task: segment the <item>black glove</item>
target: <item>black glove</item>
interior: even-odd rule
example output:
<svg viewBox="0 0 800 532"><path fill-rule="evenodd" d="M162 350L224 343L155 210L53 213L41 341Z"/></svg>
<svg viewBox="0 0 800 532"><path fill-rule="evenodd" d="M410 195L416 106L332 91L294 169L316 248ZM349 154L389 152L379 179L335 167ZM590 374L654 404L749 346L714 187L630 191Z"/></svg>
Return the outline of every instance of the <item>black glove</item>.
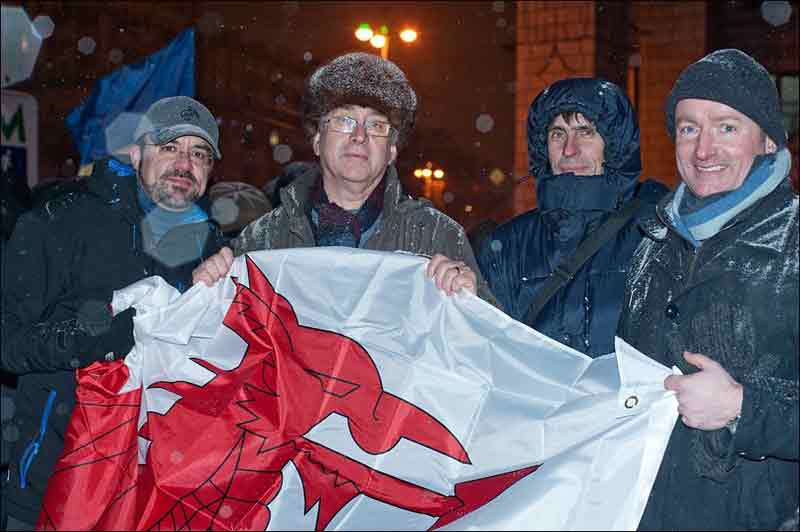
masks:
<svg viewBox="0 0 800 532"><path fill-rule="evenodd" d="M112 317L110 308L104 304L85 304L76 309L75 318L62 321L40 323L35 326L39 336L37 343L50 361L45 365L49 368L75 369L87 366L96 361L123 359L134 345L133 332L133 317L136 311L132 307Z"/></svg>
<svg viewBox="0 0 800 532"><path fill-rule="evenodd" d="M136 313L135 308L131 307L111 318L110 325L97 336L98 341L94 354L99 355L95 360L121 360L125 357L134 345L133 326L133 318Z"/></svg>

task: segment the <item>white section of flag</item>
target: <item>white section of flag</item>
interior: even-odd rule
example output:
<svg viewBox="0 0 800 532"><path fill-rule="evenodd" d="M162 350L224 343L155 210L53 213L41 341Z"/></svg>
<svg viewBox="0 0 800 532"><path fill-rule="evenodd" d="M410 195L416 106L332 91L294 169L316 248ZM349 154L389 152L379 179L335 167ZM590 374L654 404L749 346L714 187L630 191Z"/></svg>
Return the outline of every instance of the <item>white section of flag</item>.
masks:
<svg viewBox="0 0 800 532"><path fill-rule="evenodd" d="M379 371L384 389L427 411L448 428L467 450L471 464L466 464L405 439L385 454L372 455L361 450L351 437L344 418L333 414L316 425L305 437L382 472L445 495L453 495L454 484L544 464L489 503L449 525L451 529L602 530L636 529L677 415L675 396L663 390L663 380L671 372L617 339L617 352L594 360L536 332L468 293L447 297L425 275L426 259L412 255L340 248L311 248L249 253L279 294L289 299L301 325L334 331L358 341L370 354ZM202 385L214 376L188 358L197 356L225 369L236 367L244 353L244 342L221 322L235 294L230 276L210 288L198 284L182 295L158 278L149 278L115 293L114 306L116 313L133 304L136 345L125 361L132 375L123 392L144 385L140 425L145 422L146 410L165 412L178 396L147 386L162 380L184 380ZM437 519L393 507L360 494L337 513L328 528L346 530L427 529ZM317 506L303 514L302 481L291 462L283 469L284 482L280 494L270 502L270 530L313 528ZM248 285L244 257L238 257L229 273ZM145 460L147 442L141 439L140 460Z"/></svg>

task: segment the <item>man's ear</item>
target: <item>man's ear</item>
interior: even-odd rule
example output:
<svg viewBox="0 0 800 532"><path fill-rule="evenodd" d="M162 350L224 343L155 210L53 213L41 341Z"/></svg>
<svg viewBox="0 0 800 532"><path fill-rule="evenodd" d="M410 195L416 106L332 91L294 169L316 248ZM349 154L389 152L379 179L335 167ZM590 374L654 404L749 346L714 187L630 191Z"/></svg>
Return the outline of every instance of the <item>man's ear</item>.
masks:
<svg viewBox="0 0 800 532"><path fill-rule="evenodd" d="M389 160L388 165L390 165L394 163L397 157L398 150L396 144L392 144L389 149L390 149L390 156Z"/></svg>
<svg viewBox="0 0 800 532"><path fill-rule="evenodd" d="M131 162L131 166L136 169L138 169L141 160L142 152L141 153L142 148L137 144L132 144L128 149L128 154L130 158Z"/></svg>
<svg viewBox="0 0 800 532"><path fill-rule="evenodd" d="M320 150L319 146L320 140L320 132L318 131L314 136L312 139L312 144L313 150L316 156L319 157L320 155Z"/></svg>
<svg viewBox="0 0 800 532"><path fill-rule="evenodd" d="M776 144L770 137L765 135L765 153L772 154L772 153L776 153L777 149L777 145Z"/></svg>

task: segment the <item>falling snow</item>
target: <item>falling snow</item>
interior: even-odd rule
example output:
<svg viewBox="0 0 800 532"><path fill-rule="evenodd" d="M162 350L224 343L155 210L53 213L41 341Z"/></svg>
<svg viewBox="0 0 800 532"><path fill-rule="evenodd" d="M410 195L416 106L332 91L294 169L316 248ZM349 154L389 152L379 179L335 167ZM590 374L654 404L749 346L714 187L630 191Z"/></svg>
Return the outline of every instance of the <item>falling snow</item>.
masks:
<svg viewBox="0 0 800 532"><path fill-rule="evenodd" d="M2 53L2 87L4 88L27 79L31 76L38 57L42 42L42 38L32 24L24 8L2 5L2 36L3 40Z"/></svg>
<svg viewBox="0 0 800 532"><path fill-rule="evenodd" d="M19 440L20 434L19 430L16 425L8 424L3 427L2 436L3 440L10 443L15 442Z"/></svg>
<svg viewBox="0 0 800 532"><path fill-rule="evenodd" d="M505 182L506 178L506 174L502 170L498 168L494 168L489 175L489 179L492 184L496 186L500 186Z"/></svg>
<svg viewBox="0 0 800 532"><path fill-rule="evenodd" d="M475 122L475 126L478 131L482 133L487 133L491 131L494 127L494 120L491 115L484 113L478 116Z"/></svg>
<svg viewBox="0 0 800 532"><path fill-rule="evenodd" d="M96 47L96 43L93 38L88 36L84 36L78 41L77 45L78 49L82 54L86 55L90 55L95 52Z"/></svg>
<svg viewBox="0 0 800 532"><path fill-rule="evenodd" d="M119 64L123 62L124 58L124 53L118 48L113 48L109 53L108 57L110 62L114 64Z"/></svg>
<svg viewBox="0 0 800 532"><path fill-rule="evenodd" d="M277 163L282 164L288 163L292 158L293 153L291 148L287 145L283 144L279 144L273 148L273 158Z"/></svg>
<svg viewBox="0 0 800 532"><path fill-rule="evenodd" d="M211 206L211 217L221 225L229 225L236 221L239 213L239 208L234 200L228 197L221 197L214 201Z"/></svg>
<svg viewBox="0 0 800 532"><path fill-rule="evenodd" d="M790 20L792 13L792 8L791 3L787 1L763 1L760 8L763 19L772 26L776 27L785 24Z"/></svg>
<svg viewBox="0 0 800 532"><path fill-rule="evenodd" d="M46 39L52 36L53 32L55 28L55 24L49 16L43 15L39 15L34 19L33 24L33 29L38 35L40 39Z"/></svg>
<svg viewBox="0 0 800 532"><path fill-rule="evenodd" d="M15 401L11 397L3 396L0 399L0 421L4 423L8 421L13 418L15 410Z"/></svg>

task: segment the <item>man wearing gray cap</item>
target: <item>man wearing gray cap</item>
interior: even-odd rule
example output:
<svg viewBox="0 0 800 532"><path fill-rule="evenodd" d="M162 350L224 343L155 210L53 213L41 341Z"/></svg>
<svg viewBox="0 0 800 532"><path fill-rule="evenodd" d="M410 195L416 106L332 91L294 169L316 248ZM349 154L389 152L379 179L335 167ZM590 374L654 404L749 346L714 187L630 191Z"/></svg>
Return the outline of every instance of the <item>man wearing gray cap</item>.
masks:
<svg viewBox="0 0 800 532"><path fill-rule="evenodd" d="M62 450L64 433L75 403L75 368L125 357L133 344L132 308L114 315L110 305L114 291L150 275L159 275L181 291L191 286L191 272L197 265L220 249L225 239L207 214L204 194L215 159L220 159L218 125L208 109L190 97L178 96L156 101L141 119L128 152L129 161L109 158L95 162L92 175L74 184L21 218L4 253L1 369L19 376L16 400L10 406L14 413L5 431L6 443L10 443L10 455L2 457L7 469L1 475L4 529L31 529L37 521L40 505L50 474Z"/></svg>
<svg viewBox="0 0 800 532"><path fill-rule="evenodd" d="M646 530L774 530L796 513L799 494L798 328L798 199L788 178L791 161L776 87L765 68L741 50L727 49L714 52L683 70L666 103L667 131L674 140L676 160L682 183L657 206L657 216L641 223L645 235L632 260L618 336L667 367L677 366L683 374L668 376L663 386L676 394L679 415L639 526Z"/></svg>
<svg viewBox="0 0 800 532"><path fill-rule="evenodd" d="M394 165L399 151L406 143L414 127L417 105L416 94L402 71L393 63L373 54L351 53L336 58L316 71L309 79L304 94L303 127L319 161L282 190L280 207L249 224L233 242L233 250L226 248L200 266L194 273L195 282L213 283L228 272L234 255L256 250L322 246L344 246L386 251L400 250L432 257L426 272L446 294L465 288L490 301L495 301L479 271L464 229L456 222L434 208L427 200L413 199L404 193Z"/></svg>

